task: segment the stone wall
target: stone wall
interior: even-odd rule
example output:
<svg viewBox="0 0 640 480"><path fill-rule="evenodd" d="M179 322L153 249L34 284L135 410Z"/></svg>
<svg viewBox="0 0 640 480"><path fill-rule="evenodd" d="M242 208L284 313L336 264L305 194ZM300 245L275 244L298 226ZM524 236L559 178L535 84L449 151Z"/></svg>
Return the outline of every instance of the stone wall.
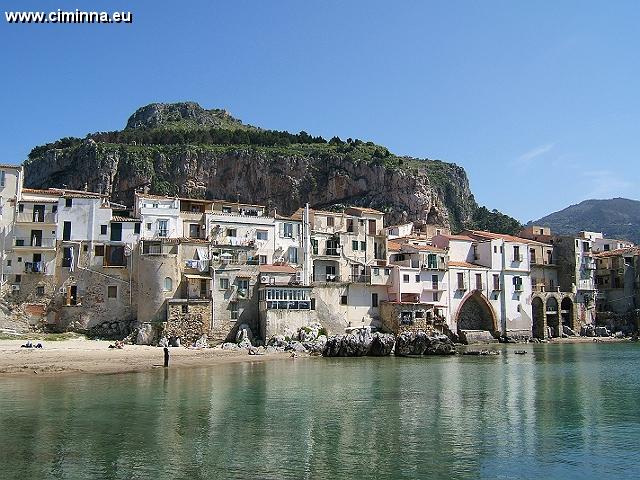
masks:
<svg viewBox="0 0 640 480"><path fill-rule="evenodd" d="M211 302L207 300L173 300L167 304L167 321L164 327L163 335L169 337L179 337L182 343L188 345L193 343L204 334L209 336L210 332L211 318Z"/></svg>

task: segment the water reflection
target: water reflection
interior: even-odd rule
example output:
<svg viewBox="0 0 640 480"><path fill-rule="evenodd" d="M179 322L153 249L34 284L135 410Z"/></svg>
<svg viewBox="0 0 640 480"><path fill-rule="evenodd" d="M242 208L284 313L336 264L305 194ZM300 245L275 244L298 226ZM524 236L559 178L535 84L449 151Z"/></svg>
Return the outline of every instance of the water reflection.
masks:
<svg viewBox="0 0 640 480"><path fill-rule="evenodd" d="M604 477L632 478L639 457L640 427L638 345L529 345L527 355L519 356L506 347L501 356L410 359L316 359L231 365L206 369L161 370L137 374L102 376L73 376L56 379L7 378L0 380L0 464L5 478L267 478L513 478Z"/></svg>

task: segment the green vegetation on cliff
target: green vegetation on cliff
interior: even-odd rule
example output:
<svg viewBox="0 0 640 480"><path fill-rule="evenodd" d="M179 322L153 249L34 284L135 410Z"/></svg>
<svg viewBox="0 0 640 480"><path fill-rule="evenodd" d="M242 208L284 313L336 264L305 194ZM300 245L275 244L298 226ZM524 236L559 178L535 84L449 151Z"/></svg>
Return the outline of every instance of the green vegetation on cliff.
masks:
<svg viewBox="0 0 640 480"><path fill-rule="evenodd" d="M357 139L324 138L303 132L295 134L283 131L265 130L243 124L223 110L206 110L194 103L152 104L137 110L130 118L124 130L89 134L84 138L65 138L33 149L25 163L28 184L34 188L64 184L72 188L88 188L110 194L116 200L130 204L135 190L143 189L155 194L216 198L241 198L245 201L262 202L286 213L308 202L322 208L350 204L376 208L388 213L387 221L423 220L448 224L455 230L470 227L513 233L519 222L498 212L478 207L470 191L464 170L453 163L393 155L385 147Z"/></svg>

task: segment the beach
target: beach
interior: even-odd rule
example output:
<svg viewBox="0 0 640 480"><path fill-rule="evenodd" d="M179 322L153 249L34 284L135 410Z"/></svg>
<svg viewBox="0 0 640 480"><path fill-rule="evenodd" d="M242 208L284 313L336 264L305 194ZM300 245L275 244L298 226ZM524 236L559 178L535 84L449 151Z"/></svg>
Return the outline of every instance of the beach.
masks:
<svg viewBox="0 0 640 480"><path fill-rule="evenodd" d="M33 344L42 343L43 349L21 347L27 340L0 340L0 375L57 375L77 373L108 374L145 371L156 368L163 368L164 348L139 345L125 345L123 349L108 348L113 342L102 340L93 340L82 338L73 338L59 341L33 340ZM261 355L249 355L246 350L230 351L217 348L196 349L180 347L169 348L170 356L170 368L207 366L243 362L253 362L284 359L291 358L287 351Z"/></svg>

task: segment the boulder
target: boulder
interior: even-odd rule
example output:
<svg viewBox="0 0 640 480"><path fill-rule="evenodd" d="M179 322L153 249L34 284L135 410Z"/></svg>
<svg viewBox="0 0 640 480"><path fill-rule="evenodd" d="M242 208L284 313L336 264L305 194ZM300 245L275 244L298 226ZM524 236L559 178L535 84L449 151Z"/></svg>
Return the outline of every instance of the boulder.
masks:
<svg viewBox="0 0 640 480"><path fill-rule="evenodd" d="M181 345L181 341L180 337L177 337L173 336L169 338L169 346L172 347L180 347Z"/></svg>
<svg viewBox="0 0 640 480"><path fill-rule="evenodd" d="M320 332L323 328L321 324L317 323L313 323L311 324L300 328L298 332L298 339L302 342L311 342L317 339L320 334Z"/></svg>
<svg viewBox="0 0 640 480"><path fill-rule="evenodd" d="M268 340L267 344L268 346L279 347L286 347L287 343L285 339L284 335L275 335Z"/></svg>
<svg viewBox="0 0 640 480"><path fill-rule="evenodd" d="M412 355L448 355L455 354L455 347L450 338L445 335L440 335L430 336L421 330L417 332L404 332L396 337L395 355L401 356Z"/></svg>
<svg viewBox="0 0 640 480"><path fill-rule="evenodd" d="M576 333L569 327L565 325L562 326L563 330L563 334L564 334L568 336L576 336Z"/></svg>
<svg viewBox="0 0 640 480"><path fill-rule="evenodd" d="M580 335L583 336L590 337L594 337L595 335L595 329L593 325L583 325L581 328Z"/></svg>
<svg viewBox="0 0 640 480"><path fill-rule="evenodd" d="M224 342L226 343L223 343L221 348L224 350L237 350L240 348L237 344L228 342Z"/></svg>
<svg viewBox="0 0 640 480"><path fill-rule="evenodd" d="M323 352L327 342L327 337L324 335L320 335L314 341L303 342L303 344L307 350L311 353L321 353Z"/></svg>
<svg viewBox="0 0 640 480"><path fill-rule="evenodd" d="M286 349L286 350L291 351L302 353L307 351L307 350L303 344L297 341L291 341Z"/></svg>
<svg viewBox="0 0 640 480"><path fill-rule="evenodd" d="M599 326L594 329L595 336L600 337L607 337L611 336L611 332L605 327L601 326Z"/></svg>
<svg viewBox="0 0 640 480"><path fill-rule="evenodd" d="M194 346L197 348L207 348L208 346L208 339L206 334L204 334L195 342Z"/></svg>
<svg viewBox="0 0 640 480"><path fill-rule="evenodd" d="M136 344L141 345L153 345L156 335L155 330L152 324L148 323L142 323L138 329L138 332L136 338Z"/></svg>
<svg viewBox="0 0 640 480"><path fill-rule="evenodd" d="M241 324L238 328L236 336L236 343L240 343L244 338L246 338L253 344L254 336L250 327L246 324Z"/></svg>
<svg viewBox="0 0 640 480"><path fill-rule="evenodd" d="M391 334L377 333L373 333L368 354L370 356L386 356L390 355L393 350L395 343L395 337Z"/></svg>

